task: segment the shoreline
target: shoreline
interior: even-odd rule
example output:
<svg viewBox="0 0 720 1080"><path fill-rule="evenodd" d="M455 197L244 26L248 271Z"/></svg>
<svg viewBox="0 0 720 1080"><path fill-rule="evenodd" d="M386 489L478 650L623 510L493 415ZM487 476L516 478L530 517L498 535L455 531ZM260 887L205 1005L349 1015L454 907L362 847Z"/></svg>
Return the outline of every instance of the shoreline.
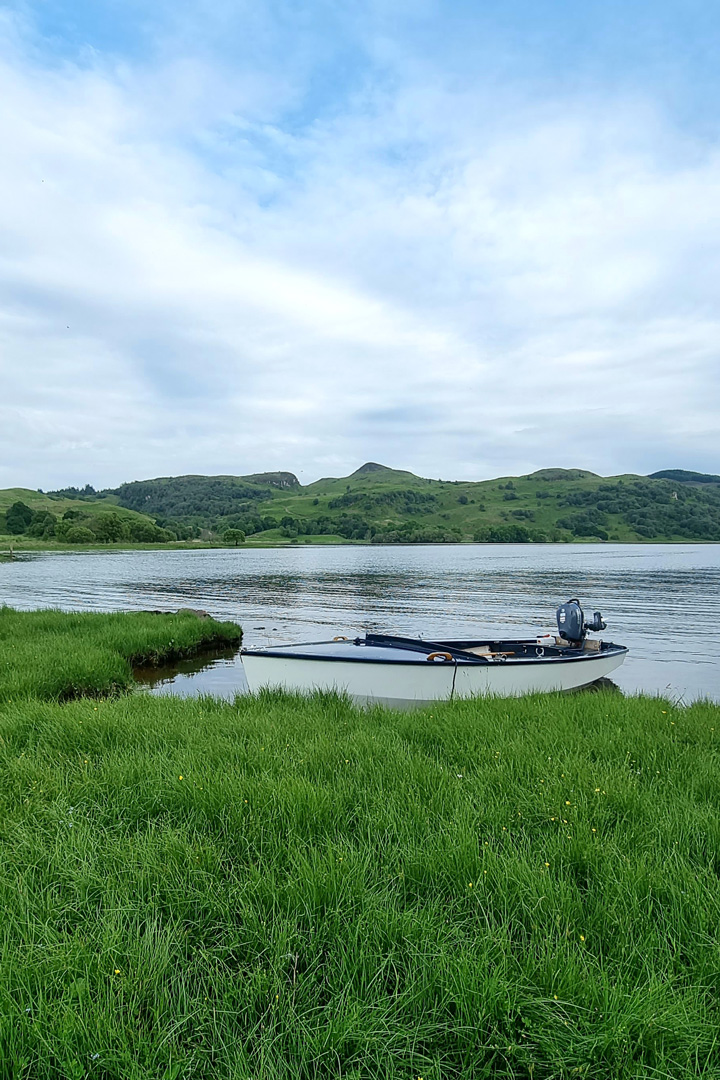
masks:
<svg viewBox="0 0 720 1080"><path fill-rule="evenodd" d="M720 544L720 540L680 539L607 540L588 538L563 541L527 542L513 542L461 541L452 543L427 541L421 542L374 544L369 541L356 540L321 542L313 541L292 542L270 541L246 542L237 546L208 541L181 541L157 544L114 543L110 544L54 544L40 542L18 546L0 538L0 561L12 561L13 557L39 553L99 553L164 551L219 550L234 551L272 549L363 547L373 548L466 547L522 547L530 549L549 547L572 547L583 546L604 547L691 546L716 546Z"/></svg>

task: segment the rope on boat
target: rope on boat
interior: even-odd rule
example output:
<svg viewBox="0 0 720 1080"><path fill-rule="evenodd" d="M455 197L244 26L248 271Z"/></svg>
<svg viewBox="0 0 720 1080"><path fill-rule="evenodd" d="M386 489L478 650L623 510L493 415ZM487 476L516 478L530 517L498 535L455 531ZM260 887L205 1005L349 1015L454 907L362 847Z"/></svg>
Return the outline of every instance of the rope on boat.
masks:
<svg viewBox="0 0 720 1080"><path fill-rule="evenodd" d="M442 658L444 662L449 661L453 661L453 677L449 701L453 701L458 664L457 657L448 651L435 651L430 653L426 656L426 660L432 662L437 659Z"/></svg>

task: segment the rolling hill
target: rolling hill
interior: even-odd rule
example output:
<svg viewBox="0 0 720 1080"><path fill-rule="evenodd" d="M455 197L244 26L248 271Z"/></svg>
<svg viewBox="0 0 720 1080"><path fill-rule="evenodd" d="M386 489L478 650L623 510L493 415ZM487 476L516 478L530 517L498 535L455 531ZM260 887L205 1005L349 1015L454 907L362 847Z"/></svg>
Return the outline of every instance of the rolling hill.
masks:
<svg viewBox="0 0 720 1080"><path fill-rule="evenodd" d="M107 527L108 514L122 518L124 532L144 533L139 523L156 529L155 540L188 539L220 540L227 530L241 530L251 542L321 542L344 541L380 543L468 542L673 541L720 541L720 479L716 475L669 469L651 476L627 475L606 478L582 469L545 468L527 475L475 482L427 479L370 461L345 478L323 478L303 487L291 472L274 472L237 476L177 476L126 483L111 491L96 492L91 488L44 493L16 489L0 492L0 515L20 500L38 514L82 516L83 524L93 531L100 517Z"/></svg>
<svg viewBox="0 0 720 1080"><path fill-rule="evenodd" d="M0 489L0 539L10 543L20 538L33 540L36 546L48 543L68 542L72 543L111 542L113 537L139 543L152 543L163 542L176 538L158 527L153 518L120 505L116 496L106 493L79 496L41 492L22 488ZM67 538L70 529L86 531L76 540ZM16 516L13 525L13 508L24 507ZM15 526L24 525L22 529Z"/></svg>

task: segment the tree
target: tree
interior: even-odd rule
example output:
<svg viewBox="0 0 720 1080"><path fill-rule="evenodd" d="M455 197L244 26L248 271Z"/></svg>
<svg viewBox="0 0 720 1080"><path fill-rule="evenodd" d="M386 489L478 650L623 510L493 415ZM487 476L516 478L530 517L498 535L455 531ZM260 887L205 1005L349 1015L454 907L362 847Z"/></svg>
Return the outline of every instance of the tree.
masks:
<svg viewBox="0 0 720 1080"><path fill-rule="evenodd" d="M99 514L95 519L92 524L93 531L97 539L107 543L112 542L117 542L127 536L126 525L117 513L110 512Z"/></svg>
<svg viewBox="0 0 720 1080"><path fill-rule="evenodd" d="M52 538L55 534L56 517L51 513L46 511L36 511L33 515L32 523L27 530L27 535L36 538Z"/></svg>
<svg viewBox="0 0 720 1080"><path fill-rule="evenodd" d="M97 539L96 534L91 530L80 525L74 525L68 531L65 538L69 543L76 544L84 544L95 543Z"/></svg>
<svg viewBox="0 0 720 1080"><path fill-rule="evenodd" d="M239 529L229 528L223 534L223 542L228 545L231 545L236 547L240 544L245 542L246 537L244 532Z"/></svg>
<svg viewBox="0 0 720 1080"><path fill-rule="evenodd" d="M135 542L142 543L152 543L157 542L157 538L156 534L159 530L152 522L141 520L133 520L130 524L129 529L130 539Z"/></svg>
<svg viewBox="0 0 720 1080"><path fill-rule="evenodd" d="M479 529L474 536L475 542L494 543L527 543L534 539L529 530L524 526L513 524L488 526Z"/></svg>
<svg viewBox="0 0 720 1080"><path fill-rule="evenodd" d="M25 533L32 521L33 517L33 510L21 501L18 501L10 506L6 513L7 530L9 534L17 535Z"/></svg>

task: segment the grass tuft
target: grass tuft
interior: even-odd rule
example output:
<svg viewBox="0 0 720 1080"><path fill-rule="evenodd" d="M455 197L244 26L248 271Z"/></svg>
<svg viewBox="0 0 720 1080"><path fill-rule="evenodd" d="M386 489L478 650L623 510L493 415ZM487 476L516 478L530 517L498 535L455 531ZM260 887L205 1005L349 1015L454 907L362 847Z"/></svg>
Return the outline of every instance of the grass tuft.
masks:
<svg viewBox="0 0 720 1080"><path fill-rule="evenodd" d="M106 695L127 690L133 686L132 667L155 665L195 654L218 645L239 644L243 633L234 623L222 623L187 612L174 614L136 613L67 613L55 610L20 612L4 606L0 608L0 701L14 701L33 696L46 699L64 700L89 695Z"/></svg>

